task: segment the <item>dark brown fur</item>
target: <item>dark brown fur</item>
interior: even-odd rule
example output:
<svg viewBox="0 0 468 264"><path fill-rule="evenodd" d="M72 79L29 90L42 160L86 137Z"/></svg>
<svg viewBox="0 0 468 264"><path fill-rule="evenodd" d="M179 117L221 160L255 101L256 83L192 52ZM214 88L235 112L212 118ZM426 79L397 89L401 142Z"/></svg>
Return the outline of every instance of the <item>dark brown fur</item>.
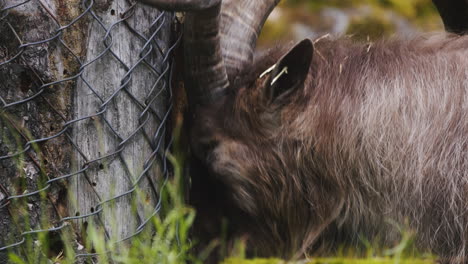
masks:
<svg viewBox="0 0 468 264"><path fill-rule="evenodd" d="M187 11L184 27L184 77L190 111L189 124L192 155L192 202L198 210L197 230L207 239L219 236L223 216L228 220L227 238L231 241L239 238L247 239L249 252L263 256L275 255L289 257L307 254L330 254L340 247L356 249L366 240L379 246L393 246L401 240L400 226L406 226L415 232L417 249L434 252L451 263L468 263L468 37L445 34L427 35L411 40L396 39L374 43L355 43L347 39L334 40L327 38L302 41L293 47L279 47L252 62L256 41L266 18L280 0L139 0L157 7L177 11ZM462 34L468 31L468 0L432 0L440 13L447 31Z"/></svg>
<svg viewBox="0 0 468 264"><path fill-rule="evenodd" d="M194 175L193 198L201 216L198 222L212 229L210 235L215 235L220 223L213 224L212 219L226 217L231 227L231 238L247 238L250 252L263 256L279 255L285 257L299 256L304 253L328 254L342 246L352 248L362 246L363 239L381 246L392 246L401 239L401 231L397 228L406 224L415 231L418 249L465 262L468 252L468 55L468 37L441 34L424 36L411 40L395 40L357 44L345 39L337 40L323 39L314 43L314 54L302 86L281 88L278 96L271 98L270 83L274 75L258 76L283 56L285 47L279 47L257 60L247 72L231 82L230 93L216 104L192 109L195 114L190 123L193 151L204 173ZM301 78L300 73L290 72L281 78Z"/></svg>

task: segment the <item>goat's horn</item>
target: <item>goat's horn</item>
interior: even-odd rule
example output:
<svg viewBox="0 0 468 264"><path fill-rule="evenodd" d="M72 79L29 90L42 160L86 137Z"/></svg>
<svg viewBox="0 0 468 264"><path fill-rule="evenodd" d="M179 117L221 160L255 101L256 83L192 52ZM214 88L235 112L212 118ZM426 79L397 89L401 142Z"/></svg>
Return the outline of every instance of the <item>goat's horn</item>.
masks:
<svg viewBox="0 0 468 264"><path fill-rule="evenodd" d="M141 2L152 5L163 10L180 11L188 11L185 18L184 40L185 78L185 82L189 105L205 104L209 104L219 99L227 90L229 83L222 55L220 36L220 20L221 0L140 0Z"/></svg>
<svg viewBox="0 0 468 264"><path fill-rule="evenodd" d="M222 52L225 63L228 76L232 78L252 64L254 51L258 37L267 18L277 4L281 0L223 0L221 12L221 42Z"/></svg>
<svg viewBox="0 0 468 264"><path fill-rule="evenodd" d="M186 85L189 85L187 91L189 99L196 103L204 104L213 102L225 93L229 85L228 77L223 59L222 54L219 30L220 12L220 4L208 9L200 11L187 13L186 17L185 26L184 38L186 74Z"/></svg>

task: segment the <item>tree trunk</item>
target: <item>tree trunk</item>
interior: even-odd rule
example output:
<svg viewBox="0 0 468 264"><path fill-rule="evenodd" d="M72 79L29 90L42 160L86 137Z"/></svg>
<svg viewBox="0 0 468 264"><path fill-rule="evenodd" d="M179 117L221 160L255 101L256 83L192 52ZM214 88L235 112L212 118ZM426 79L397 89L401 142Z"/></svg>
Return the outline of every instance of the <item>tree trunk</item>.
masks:
<svg viewBox="0 0 468 264"><path fill-rule="evenodd" d="M156 204L158 197L158 180L161 174L158 164L163 157L167 93L169 70L168 57L172 14L160 14L157 10L125 0L42 0L33 1L8 0L0 2L0 232L0 249L9 246L18 252L22 245L11 246L29 237L35 240L35 232L30 236L22 233L26 231L68 227L69 216L79 216L75 228L90 219L103 224L108 234L123 238L134 233L138 225L154 212L143 212L143 204ZM144 197L137 196L135 191L109 203L98 204L113 197L130 191L139 178L139 187L144 186ZM0 263L6 263L6 250L0 250ZM111 229L111 223L117 228Z"/></svg>

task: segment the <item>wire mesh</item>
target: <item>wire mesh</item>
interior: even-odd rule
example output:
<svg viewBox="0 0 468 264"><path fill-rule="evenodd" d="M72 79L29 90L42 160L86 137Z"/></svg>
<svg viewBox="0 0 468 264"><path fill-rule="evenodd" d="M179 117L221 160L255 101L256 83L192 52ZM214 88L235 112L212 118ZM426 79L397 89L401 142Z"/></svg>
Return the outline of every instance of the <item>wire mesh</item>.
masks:
<svg viewBox="0 0 468 264"><path fill-rule="evenodd" d="M162 12L126 0L115 0L113 6L105 1L87 0L58 1L40 0L0 0L0 220L0 233L14 234L15 240L7 243L0 238L0 252L22 247L27 237L38 233L59 231L70 226L70 221L84 221L91 217L101 217L104 208L112 202L123 200L129 204L129 197L135 198L137 189L143 185L152 198L154 209L148 214L138 213L132 231L121 232L119 242L136 236L161 208L160 191L170 173L165 154L172 141L167 128L172 107L170 82L172 53L181 38L170 35L174 14ZM91 210L70 215L69 204L65 190L74 189L78 196L88 192L93 194ZM42 226L38 215L29 216L31 223L10 228L13 215L38 214L48 210L52 212L49 226ZM110 179L119 183L115 193L103 193L109 185L101 186ZM41 197L47 201L46 208L39 208ZM109 225L104 218L100 222L106 230ZM88 256L93 254L80 254L78 256Z"/></svg>

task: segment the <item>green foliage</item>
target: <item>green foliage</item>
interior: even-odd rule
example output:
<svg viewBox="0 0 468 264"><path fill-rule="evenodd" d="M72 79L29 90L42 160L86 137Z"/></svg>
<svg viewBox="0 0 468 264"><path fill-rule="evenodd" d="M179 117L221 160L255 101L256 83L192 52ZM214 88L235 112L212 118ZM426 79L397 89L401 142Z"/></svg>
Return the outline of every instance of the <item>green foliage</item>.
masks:
<svg viewBox="0 0 468 264"><path fill-rule="evenodd" d="M327 17L321 17L320 12L325 8L334 7L342 10L346 13L350 20L350 24L345 34L352 34L356 39L363 40L373 40L393 34L397 28L395 14L413 27L422 31L442 30L442 24L436 9L431 0L283 0L280 5L281 10L280 15L268 20L263 30L259 40L259 46L267 46L280 40L284 40L291 39L292 35L291 30L291 25L298 23L311 26L314 31L321 32L325 32L333 26Z"/></svg>
<svg viewBox="0 0 468 264"><path fill-rule="evenodd" d="M94 222L97 218L89 217L86 229L82 231L83 246L79 245L74 240L73 231L70 224L60 232L54 233L41 232L36 234L27 235L25 242L19 251L9 253L9 262L15 264L48 264L53 263L70 264L83 257L77 255L76 248L84 247L85 251L95 253L93 256L86 256L88 263L143 264L150 264L154 263L163 264L204 263L207 257L215 246L225 244L224 241L216 241L196 257L192 249L196 243L196 239L189 236L191 227L195 218L195 211L184 203L184 181L182 175L182 170L185 157L176 139L174 155L167 155L174 168L174 175L168 183L162 183L164 187L161 196L164 206L160 214L153 217L143 230L136 236L126 241L119 242L117 237L108 239L101 225ZM312 264L411 264L430 264L435 263L433 258L415 253L412 249L413 244L412 233L401 229L402 237L400 244L391 249L375 250L370 242L362 241L367 251L367 258L362 258L362 254L358 257L352 257L354 254L341 253L336 255L347 256L326 259L322 258L312 258L308 263ZM234 248L220 257L231 257L224 260L223 264L279 264L294 263L278 259L245 259L246 243L242 240L234 242ZM28 211L20 208L28 208L23 203L16 212L14 223L25 221L26 228L31 227L27 220ZM41 219L41 226L48 227L48 220L45 214ZM41 195L42 206L47 205L46 197ZM61 251L57 252L56 247L57 243L61 244ZM153 208L147 205L146 211L152 212ZM138 190L137 195L145 195ZM423 256L417 260L413 256ZM297 263L307 263L302 261Z"/></svg>
<svg viewBox="0 0 468 264"><path fill-rule="evenodd" d="M325 7L352 8L350 7L368 6L380 9L392 10L397 13L407 18L413 19L431 16L437 12L431 0L285 0L283 6L294 8L296 7L306 5L311 12L315 12Z"/></svg>
<svg viewBox="0 0 468 264"><path fill-rule="evenodd" d="M189 237L189 232L195 217L195 211L184 204L182 180L182 168L181 159L170 155L169 159L173 162L175 174L170 182L166 184L162 191L161 198L164 203L164 209L161 215L154 216L141 233L127 241L120 242L115 238L107 239L102 226L94 222L95 218L89 217L87 226L83 238L85 243L84 248L89 252L96 253L95 256L88 256L84 258L102 263L142 264L149 263L176 264L189 263L203 263L203 258L193 256L191 249L193 245ZM71 240L72 234L70 229L66 228L59 234L64 250L53 256L51 249L52 241L50 233L44 232L27 236L21 251L9 253L9 259L11 263L19 264L36 263L57 263L70 264L75 262L77 257L76 253L77 243ZM41 226L47 226L47 220L45 215ZM153 208L146 208L150 212Z"/></svg>
<svg viewBox="0 0 468 264"><path fill-rule="evenodd" d="M390 258L372 258L364 259L342 258L319 258L311 260L307 262L287 262L283 260L277 259L255 259L251 260L232 258L224 261L223 264L293 264L297 263L306 264L435 264L436 262L430 259L410 259L398 260Z"/></svg>
<svg viewBox="0 0 468 264"><path fill-rule="evenodd" d="M348 28L346 33L353 36L356 39L365 41L370 40L374 40L382 37L391 35L395 30L395 26L389 22L381 12L376 12L368 16L353 18Z"/></svg>

